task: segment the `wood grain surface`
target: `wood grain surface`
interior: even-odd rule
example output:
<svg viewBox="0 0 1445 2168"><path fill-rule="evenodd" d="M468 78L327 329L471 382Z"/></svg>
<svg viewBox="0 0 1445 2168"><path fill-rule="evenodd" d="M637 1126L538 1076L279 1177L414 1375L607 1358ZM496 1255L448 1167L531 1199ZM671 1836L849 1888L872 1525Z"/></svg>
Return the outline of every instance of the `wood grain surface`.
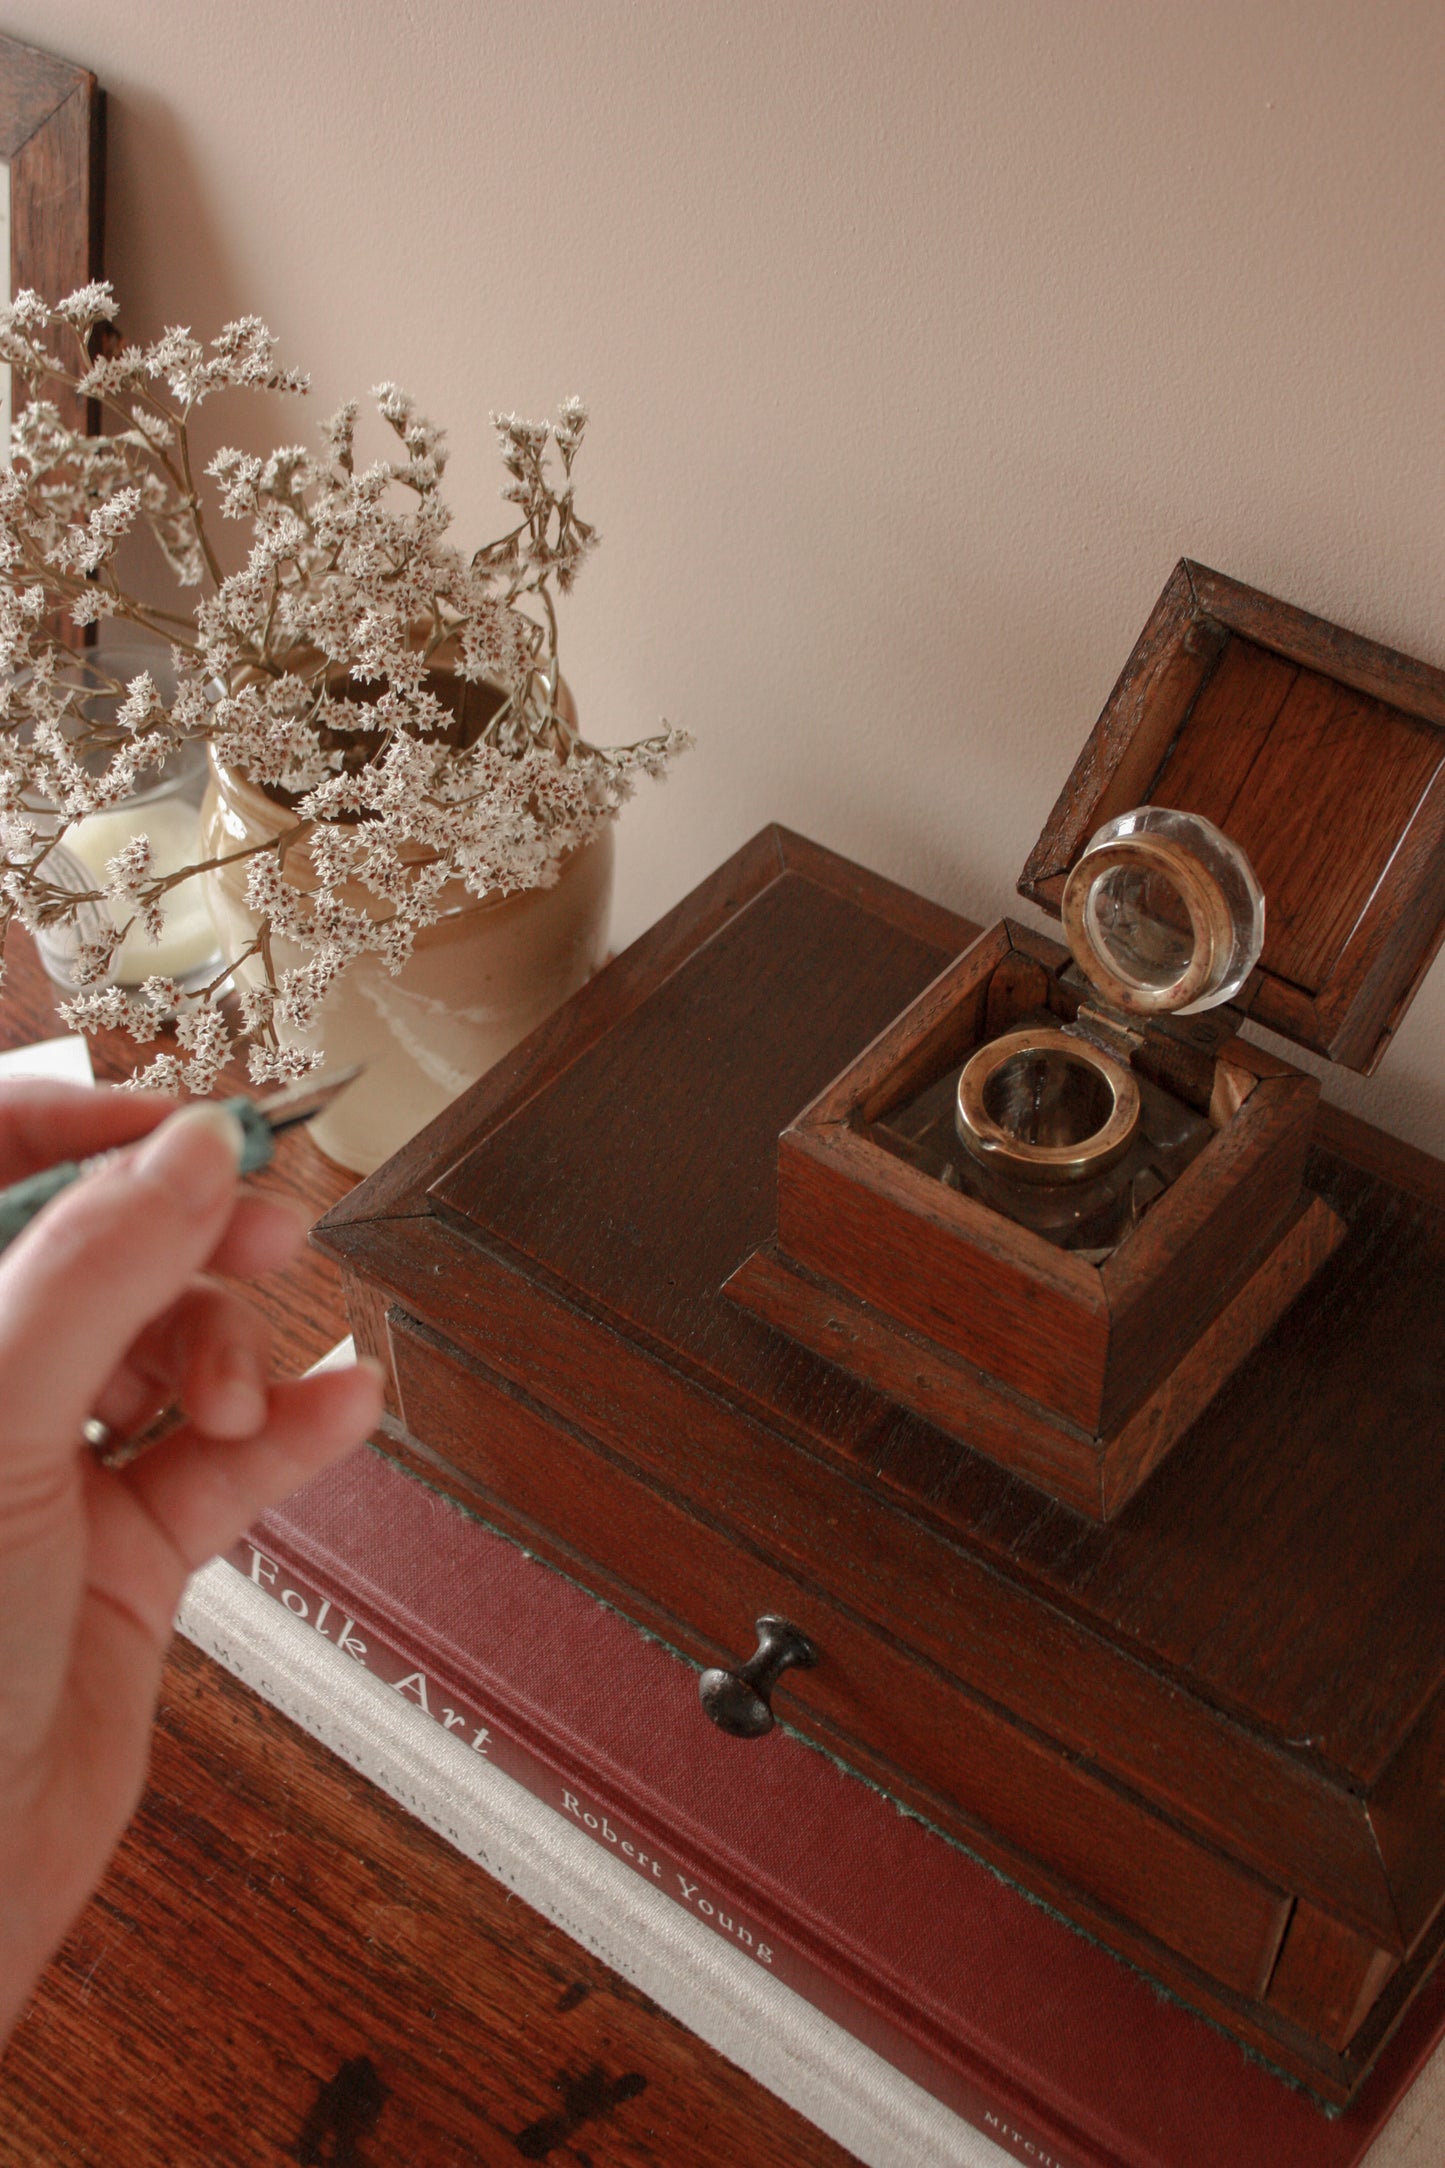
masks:
<svg viewBox="0 0 1445 2168"><path fill-rule="evenodd" d="M631 987L612 1025L530 1073L525 1051L457 1108L458 1131L397 1158L381 1192L362 1184L321 1233L331 1247L457 1344L553 1405L576 1400L592 1362L622 1370L635 1346L716 1396L691 1425L736 1449L723 1404L744 1405L870 1480L884 1452L927 1459L929 1441L869 1391L753 1322L720 1292L743 1257L774 1234L778 1130L839 1068L838 1044L859 1046L935 977L949 952L902 939L891 914L839 913L835 892L776 866L682 965L662 952L650 1000ZM1434 1577L1445 1484L1437 1372L1445 1356L1445 1216L1415 1152L1376 1136L1363 1167L1353 1157L1363 1125L1324 1126L1307 1178L1351 1227L1350 1237L1273 1337L1119 1522L1089 1528L965 1450L955 1448L919 1509L1010 1578L1030 1583L1129 1654L1197 1687L1204 1702L1369 1788L1445 1681L1445 1580ZM566 1310L571 1356L536 1364L549 1297ZM768 1483L766 1513L787 1516L805 1466L791 1455ZM889 1515L873 1549L917 1540ZM831 1539L819 1539L830 1577L844 1569ZM609 1420L603 1390L584 1427ZM598 1003L613 989L603 973L588 993Z"/></svg>
<svg viewBox="0 0 1445 2168"><path fill-rule="evenodd" d="M1440 1375L1445 1374L1445 1212L1418 1153L1324 1122L1305 1177L1348 1231L1332 1257L1114 1522L1090 1526L725 1299L721 1286L774 1228L778 1130L809 1100L827 1105L843 1060L918 997L970 938L964 922L911 926L859 870L799 863L788 837L763 835L522 1051L316 1231L346 1271L371 1348L391 1364L416 1466L700 1663L736 1662L754 1616L780 1609L814 1639L821 1661L787 1685L793 1724L1331 2097L1346 2098L1437 1955L1445 1929L1438 1795L1445 1768Z"/></svg>
<svg viewBox="0 0 1445 2168"><path fill-rule="evenodd" d="M396 1373L407 1429L440 1450L485 1518L695 1654L735 1663L742 1617L770 1613L800 1622L825 1656L815 1677L788 1676L788 1718L901 1797L942 1804L980 1850L992 1843L1042 1851L1055 1877L1203 1967L1235 1994L1255 1995L1268 1977L1289 1912L1281 1892L1152 1816L1137 1800L1015 1729L991 1707L916 1666L907 1652L855 1620L815 1585L719 1529L597 1453L587 1438L564 1430L550 1413L398 1316L392 1321Z"/></svg>
<svg viewBox="0 0 1445 2168"><path fill-rule="evenodd" d="M463 2164L539 2161L677 2168L722 2162L831 2165L848 2156L693 2040L680 2026L192 1649L178 1646L169 1665L149 1789L131 1834L13 2041L0 2084L0 2161L5 2167L266 2168L281 2161L351 2168L463 2168Z"/></svg>
<svg viewBox="0 0 1445 2168"><path fill-rule="evenodd" d="M138 1817L96 1895L46 1974L0 2068L0 2168L268 2168L281 2162L351 2168L446 2168L530 2160L625 2168L707 2168L722 2161L776 2168L832 2168L850 2157L189 1646L178 1643L167 1665L149 1785ZM257 1296L273 1327L278 1365L304 1367L345 1330L335 1267L314 1252ZM61 1031L29 945L15 936L0 1013L0 1046ZM300 1195L317 1211L343 1194L350 1181L293 1134L262 1183ZM94 1041L97 1075L122 1076L135 1060L127 1041Z"/></svg>
<svg viewBox="0 0 1445 2168"><path fill-rule="evenodd" d="M90 71L6 37L0 37L0 156L10 167L11 213L10 294L32 289L52 304L101 274L105 176L103 95ZM68 427L95 428L95 408L60 385L46 391Z"/></svg>

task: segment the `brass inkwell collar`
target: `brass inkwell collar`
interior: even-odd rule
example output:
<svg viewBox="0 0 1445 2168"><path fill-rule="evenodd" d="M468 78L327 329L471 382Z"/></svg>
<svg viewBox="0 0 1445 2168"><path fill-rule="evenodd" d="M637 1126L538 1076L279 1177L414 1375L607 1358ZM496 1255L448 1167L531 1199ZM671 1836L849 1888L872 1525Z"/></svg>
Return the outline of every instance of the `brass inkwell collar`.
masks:
<svg viewBox="0 0 1445 2168"><path fill-rule="evenodd" d="M1116 818L1098 831L1069 874L1062 898L1062 922L1074 960L1099 995L1104 1024L1128 1029L1134 1018L1205 1010L1233 998L1258 960L1264 931L1264 898L1243 851L1204 817L1146 806ZM1139 1087L1128 1065L1076 1024L1063 1029L1027 1028L1005 1034L979 1048L963 1067L957 1088L956 1127L963 1144L981 1163L1030 1184L1073 1183L1104 1173L1127 1153L1138 1129L1141 1107Z"/></svg>
<svg viewBox="0 0 1445 2168"><path fill-rule="evenodd" d="M965 1065L958 1084L956 1124L961 1140L977 1158L1021 1180L1037 1184L1076 1182L1105 1171L1122 1157L1132 1142L1140 1115L1140 1094L1131 1070L1105 1050L1058 1030L1035 1028L1008 1033L982 1046Z"/></svg>

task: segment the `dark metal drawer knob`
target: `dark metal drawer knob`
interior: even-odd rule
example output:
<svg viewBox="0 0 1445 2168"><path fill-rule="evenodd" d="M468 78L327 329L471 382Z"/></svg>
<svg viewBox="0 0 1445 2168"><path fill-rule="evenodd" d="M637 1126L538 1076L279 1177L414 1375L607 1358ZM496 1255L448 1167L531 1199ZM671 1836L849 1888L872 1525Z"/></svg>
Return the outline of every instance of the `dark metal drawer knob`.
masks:
<svg viewBox="0 0 1445 2168"><path fill-rule="evenodd" d="M769 1696L783 1672L792 1667L811 1668L818 1662L817 1650L805 1634L782 1617L766 1615L757 1619L758 1649L751 1659L735 1671L718 1668L704 1670L699 1681L700 1700L709 1719L730 1735L747 1738L758 1737L769 1731L775 1722Z"/></svg>

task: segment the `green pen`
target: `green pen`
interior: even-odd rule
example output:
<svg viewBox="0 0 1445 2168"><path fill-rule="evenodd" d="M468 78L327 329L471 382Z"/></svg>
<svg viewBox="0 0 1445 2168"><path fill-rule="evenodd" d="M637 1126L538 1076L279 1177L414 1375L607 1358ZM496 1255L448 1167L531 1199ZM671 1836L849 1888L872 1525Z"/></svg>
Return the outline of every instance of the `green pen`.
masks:
<svg viewBox="0 0 1445 2168"><path fill-rule="evenodd" d="M257 1173L271 1163L278 1134L313 1118L362 1073L358 1064L320 1080L305 1079L261 1101L237 1096L222 1105L241 1125L244 1141L238 1171L241 1176ZM66 1162L33 1175L0 1192L0 1251L13 1241L53 1198L84 1174L115 1156L107 1151L80 1162ZM173 1405L129 1437L115 1434L100 1418L90 1418L83 1427L85 1439L102 1466L120 1470L175 1431L185 1419L182 1411Z"/></svg>
<svg viewBox="0 0 1445 2168"><path fill-rule="evenodd" d="M362 1073L358 1064L316 1082L307 1078L261 1101L238 1096L223 1103L223 1110L236 1118L245 1136L239 1171L243 1177L260 1171L272 1161L276 1135L313 1118ZM108 1151L81 1162L67 1161L24 1179L0 1192L0 1252L17 1237L47 1204L77 1179L113 1156Z"/></svg>

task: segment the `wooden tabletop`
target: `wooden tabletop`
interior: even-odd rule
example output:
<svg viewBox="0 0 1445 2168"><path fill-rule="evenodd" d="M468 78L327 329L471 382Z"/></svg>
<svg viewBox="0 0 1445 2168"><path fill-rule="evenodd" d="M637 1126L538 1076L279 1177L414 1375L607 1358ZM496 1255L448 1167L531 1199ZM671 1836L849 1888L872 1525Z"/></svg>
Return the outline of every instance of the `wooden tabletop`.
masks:
<svg viewBox="0 0 1445 2168"><path fill-rule="evenodd" d="M830 2167L850 2157L190 1646L177 1643L166 1667L148 1788L137 1818L98 1891L45 1975L0 2067L0 2168L253 2168L282 2162L352 2168L462 2168L462 2164L545 2160L603 2168ZM335 1273L317 1253L255 1292L273 1327L277 1369L305 1368L346 1330ZM49 987L23 937L14 936L0 1014L0 1047L60 1033ZM289 1135L261 1183L303 1197L318 1215L350 1185L301 1134ZM138 1059L128 1040L108 1034L91 1043L98 1078L126 1076Z"/></svg>

